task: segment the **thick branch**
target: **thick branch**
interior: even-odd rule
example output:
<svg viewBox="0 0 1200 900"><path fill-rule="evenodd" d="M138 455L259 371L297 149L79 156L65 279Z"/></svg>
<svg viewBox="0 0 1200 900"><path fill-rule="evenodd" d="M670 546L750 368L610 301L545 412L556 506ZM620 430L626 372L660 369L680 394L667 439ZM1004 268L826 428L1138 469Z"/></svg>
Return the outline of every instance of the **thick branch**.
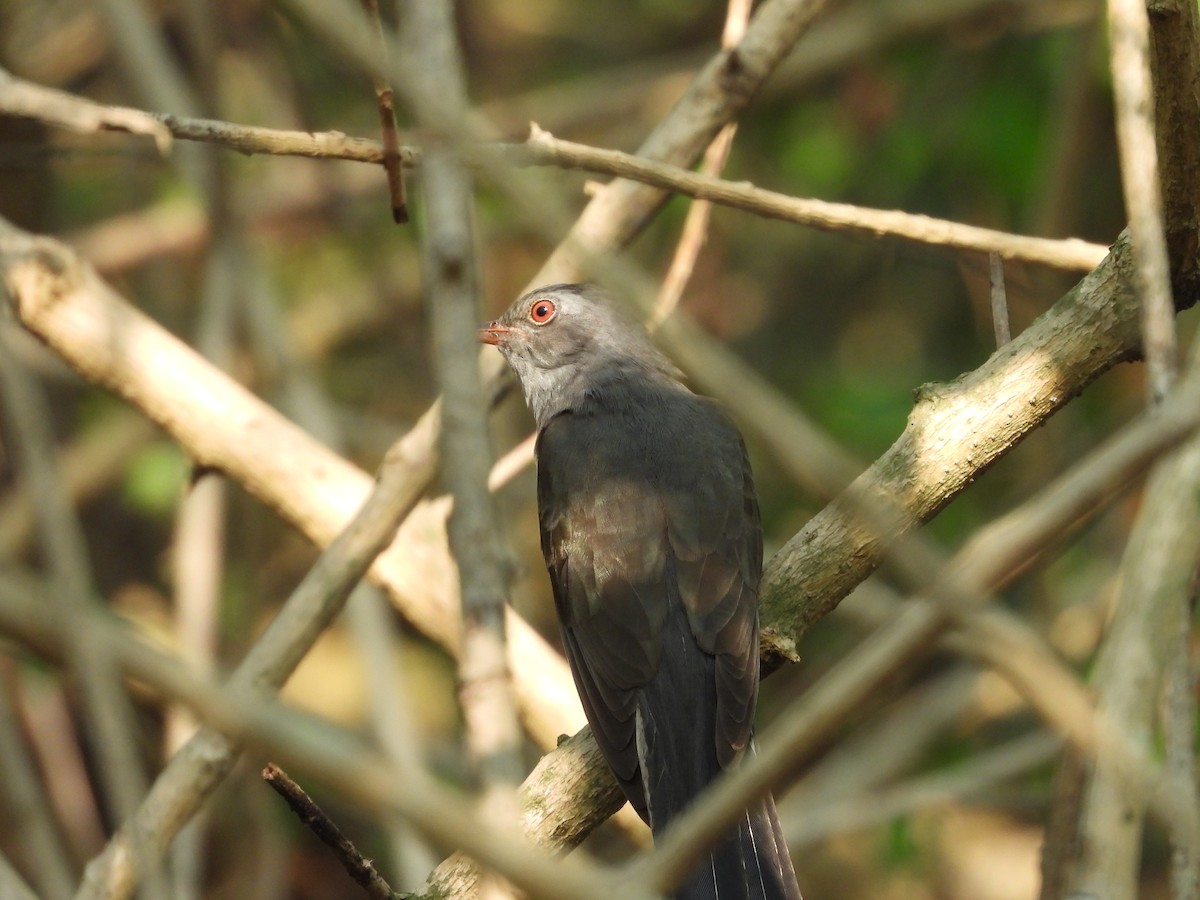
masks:
<svg viewBox="0 0 1200 900"><path fill-rule="evenodd" d="M1166 243L1163 226L1149 46L1149 19L1142 0L1108 0L1111 59L1124 200L1129 221L1128 231L1135 261L1134 276L1140 303L1144 352L1147 365L1147 386L1152 403L1162 399L1175 377L1178 355Z"/></svg>
<svg viewBox="0 0 1200 900"><path fill-rule="evenodd" d="M1155 127L1161 183L1163 219L1176 303L1184 308L1194 303L1200 288L1200 166L1200 141L1195 130L1200 114L1200 15L1195 3L1184 0L1152 0L1147 4L1151 27L1150 48L1154 85Z"/></svg>
<svg viewBox="0 0 1200 900"><path fill-rule="evenodd" d="M454 500L447 531L459 577L462 613L462 651L459 658L459 687L470 757L486 789L497 789L498 802L525 774L519 751L521 737L508 663L505 616L510 578L495 508L486 482L492 465L488 421L488 404L480 372L476 329L481 318L471 175L453 144L431 127L424 105L414 111L432 143L424 159L421 187L426 223L423 238L423 283L431 317L436 368L443 402L442 454L444 484ZM418 0L404 8L401 31L407 36L406 49L422 79L421 94L460 117L465 107L465 83L451 5L443 0Z"/></svg>
<svg viewBox="0 0 1200 900"><path fill-rule="evenodd" d="M1137 301L1130 286L1127 242L1122 239L1102 264L1016 338L998 350L978 368L948 384L922 386L903 435L855 483L864 496L880 495L893 497L906 511L911 526L929 519L994 462L1113 364L1138 357L1140 345ZM835 501L818 513L767 565L762 588L764 632L793 640L830 609L880 563L880 544L857 523L843 502Z"/></svg>

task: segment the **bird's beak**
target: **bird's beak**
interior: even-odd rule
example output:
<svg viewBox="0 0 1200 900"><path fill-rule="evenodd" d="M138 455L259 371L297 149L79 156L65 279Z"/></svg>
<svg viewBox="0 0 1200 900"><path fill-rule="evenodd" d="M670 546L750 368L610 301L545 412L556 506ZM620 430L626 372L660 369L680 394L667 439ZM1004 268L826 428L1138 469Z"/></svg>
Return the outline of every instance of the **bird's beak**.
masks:
<svg viewBox="0 0 1200 900"><path fill-rule="evenodd" d="M477 331L477 338L480 342L492 345L499 345L506 339L511 329L501 325L498 322L494 321Z"/></svg>

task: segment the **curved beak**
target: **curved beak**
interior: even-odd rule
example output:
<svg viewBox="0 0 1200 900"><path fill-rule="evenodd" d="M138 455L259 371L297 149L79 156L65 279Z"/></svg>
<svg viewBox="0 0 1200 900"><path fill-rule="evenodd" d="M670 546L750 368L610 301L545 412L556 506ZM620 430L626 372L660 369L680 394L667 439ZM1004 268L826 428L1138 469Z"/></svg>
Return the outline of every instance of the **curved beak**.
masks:
<svg viewBox="0 0 1200 900"><path fill-rule="evenodd" d="M480 342L492 345L498 345L506 339L511 330L510 328L500 325L496 320L477 331L477 338Z"/></svg>

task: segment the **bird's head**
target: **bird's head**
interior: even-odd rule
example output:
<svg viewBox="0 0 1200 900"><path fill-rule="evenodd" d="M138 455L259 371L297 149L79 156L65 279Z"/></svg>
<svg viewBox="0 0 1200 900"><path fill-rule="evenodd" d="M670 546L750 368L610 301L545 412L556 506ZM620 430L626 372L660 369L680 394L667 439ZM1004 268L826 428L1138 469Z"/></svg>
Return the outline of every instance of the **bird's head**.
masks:
<svg viewBox="0 0 1200 900"><path fill-rule="evenodd" d="M478 331L479 341L496 346L502 352L522 384L527 402L540 428L559 412L573 408L609 383L631 376L678 379L678 370L651 344L643 328L625 319L605 293L591 284L559 284L539 288L524 295L499 317Z"/></svg>

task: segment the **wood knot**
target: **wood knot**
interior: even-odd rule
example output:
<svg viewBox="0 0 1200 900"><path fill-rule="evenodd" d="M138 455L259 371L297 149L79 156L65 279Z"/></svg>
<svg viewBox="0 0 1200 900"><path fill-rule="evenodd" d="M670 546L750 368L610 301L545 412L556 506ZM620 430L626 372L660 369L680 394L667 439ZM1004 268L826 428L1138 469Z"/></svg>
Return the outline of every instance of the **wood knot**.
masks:
<svg viewBox="0 0 1200 900"><path fill-rule="evenodd" d="M24 240L18 252L11 255L17 257L6 267L5 281L10 299L18 318L24 319L35 312L52 307L75 290L81 277L81 271L76 261L67 249L54 242L37 238Z"/></svg>
<svg viewBox="0 0 1200 900"><path fill-rule="evenodd" d="M721 65L719 79L722 89L729 93L739 96L744 96L748 92L745 86L746 64L737 48L733 47L727 51Z"/></svg>

